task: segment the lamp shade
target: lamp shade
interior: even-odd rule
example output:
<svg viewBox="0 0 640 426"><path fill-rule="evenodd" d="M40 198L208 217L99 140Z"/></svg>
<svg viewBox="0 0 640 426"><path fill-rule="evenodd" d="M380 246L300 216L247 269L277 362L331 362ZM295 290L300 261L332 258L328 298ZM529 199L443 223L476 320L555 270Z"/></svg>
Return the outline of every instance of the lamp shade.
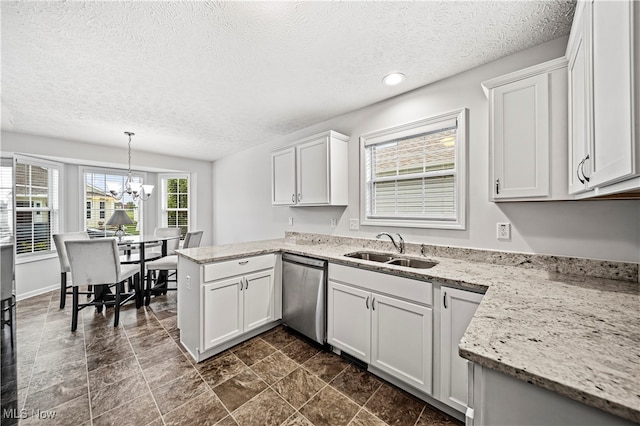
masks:
<svg viewBox="0 0 640 426"><path fill-rule="evenodd" d="M113 214L107 222L106 225L114 225L116 226L132 224L134 223L124 210L115 210Z"/></svg>

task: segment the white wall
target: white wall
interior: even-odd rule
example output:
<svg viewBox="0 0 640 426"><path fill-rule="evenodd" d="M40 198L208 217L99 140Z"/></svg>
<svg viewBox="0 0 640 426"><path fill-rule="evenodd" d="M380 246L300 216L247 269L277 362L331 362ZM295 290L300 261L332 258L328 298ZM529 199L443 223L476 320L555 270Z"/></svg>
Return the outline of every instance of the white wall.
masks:
<svg viewBox="0 0 640 426"><path fill-rule="evenodd" d="M335 118L255 148L215 161L213 167L214 210L214 235L216 244L282 237L286 230L373 238L380 231L400 232L407 241L440 245L636 262L640 261L640 201L576 201L496 204L489 202L488 135L488 104L480 85L483 81L564 55L567 38L563 37L399 96ZM359 218L359 136L365 133L405 123L463 107L469 108L468 179L467 229L465 231L361 226L359 231L349 231L349 218ZM310 207L304 208L272 207L270 203L270 150L291 144L294 140L330 129L349 135L349 207ZM496 222L512 222L512 241L500 241L496 238ZM339 219L337 228L330 228L331 217ZM294 226L287 226L288 216L294 217Z"/></svg>
<svg viewBox="0 0 640 426"><path fill-rule="evenodd" d="M81 230L83 221L81 214L85 211L82 205L80 168L84 165L94 166L98 163L127 170L127 155L125 142L118 148L45 137L8 132L2 132L0 149L3 155L18 153L53 159L68 159L63 169L61 233ZM210 183L212 179L212 162L163 155L135 150L134 144L132 155L132 166L133 170L176 171L191 172L192 182L196 182L196 192L192 197L192 229L204 230L202 245L210 245L213 241L212 196ZM25 263L19 259L16 268L16 292L19 299L53 288L59 288L59 264L56 256L49 259ZM160 194L158 186L157 172L147 172L145 183L156 185L156 190L143 209L144 233L151 234L159 222Z"/></svg>

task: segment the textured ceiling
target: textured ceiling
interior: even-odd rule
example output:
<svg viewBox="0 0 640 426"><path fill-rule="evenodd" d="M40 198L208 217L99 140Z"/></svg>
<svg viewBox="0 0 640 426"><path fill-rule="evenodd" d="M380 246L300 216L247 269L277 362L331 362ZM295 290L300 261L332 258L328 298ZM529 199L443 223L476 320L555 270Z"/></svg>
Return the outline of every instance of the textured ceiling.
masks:
<svg viewBox="0 0 640 426"><path fill-rule="evenodd" d="M2 129L100 144L126 146L125 130L135 131L133 149L213 160L396 95L568 33L575 5L573 1L319 2L2 2ZM392 89L381 84L381 77L395 69L407 74L407 81Z"/></svg>

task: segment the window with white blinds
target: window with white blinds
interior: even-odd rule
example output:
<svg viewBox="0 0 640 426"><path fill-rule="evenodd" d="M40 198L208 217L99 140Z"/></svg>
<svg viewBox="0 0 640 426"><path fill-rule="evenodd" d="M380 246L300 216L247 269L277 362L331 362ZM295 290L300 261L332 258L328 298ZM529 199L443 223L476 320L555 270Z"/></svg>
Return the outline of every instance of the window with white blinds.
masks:
<svg viewBox="0 0 640 426"><path fill-rule="evenodd" d="M464 181L466 136L464 119L466 110L462 110L361 136L363 175L363 210L362 224L367 225L378 225L464 229Z"/></svg>
<svg viewBox="0 0 640 426"><path fill-rule="evenodd" d="M84 228L92 237L107 237L114 236L118 227L106 224L116 210L124 209L134 223L124 226L126 235L140 235L142 228L142 210L143 202L133 200L131 196L126 193L120 201L113 198L108 189L108 182L115 182L124 187L127 177L126 171L106 170L83 168L82 172L84 184L84 197L86 209ZM134 174L132 177L134 182L142 183L142 176Z"/></svg>
<svg viewBox="0 0 640 426"><path fill-rule="evenodd" d="M54 250L52 235L58 232L59 226L59 213L60 201L59 184L62 165L19 156L15 158L15 201L16 227L15 231L16 255L26 255L34 253L46 253Z"/></svg>

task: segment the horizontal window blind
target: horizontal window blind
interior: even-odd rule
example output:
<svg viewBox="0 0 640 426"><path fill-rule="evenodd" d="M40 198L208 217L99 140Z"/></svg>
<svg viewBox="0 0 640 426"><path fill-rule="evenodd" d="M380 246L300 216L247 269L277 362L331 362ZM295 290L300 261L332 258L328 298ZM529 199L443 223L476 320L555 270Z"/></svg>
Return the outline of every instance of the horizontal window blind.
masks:
<svg viewBox="0 0 640 426"><path fill-rule="evenodd" d="M457 171L456 166L456 150L457 128L454 120L448 120L438 125L432 124L426 131L396 139L374 143L365 144L367 187L367 218L453 220L457 215L456 194Z"/></svg>
<svg viewBox="0 0 640 426"><path fill-rule="evenodd" d="M58 232L59 214L59 175L60 171L58 167L53 167L24 159L16 159L15 166L15 193L16 215L16 255L47 252L53 250L52 235Z"/></svg>
<svg viewBox="0 0 640 426"><path fill-rule="evenodd" d="M13 163L11 158L2 158L0 164L0 242L11 242L13 237L13 207L13 195L15 190L13 180Z"/></svg>

